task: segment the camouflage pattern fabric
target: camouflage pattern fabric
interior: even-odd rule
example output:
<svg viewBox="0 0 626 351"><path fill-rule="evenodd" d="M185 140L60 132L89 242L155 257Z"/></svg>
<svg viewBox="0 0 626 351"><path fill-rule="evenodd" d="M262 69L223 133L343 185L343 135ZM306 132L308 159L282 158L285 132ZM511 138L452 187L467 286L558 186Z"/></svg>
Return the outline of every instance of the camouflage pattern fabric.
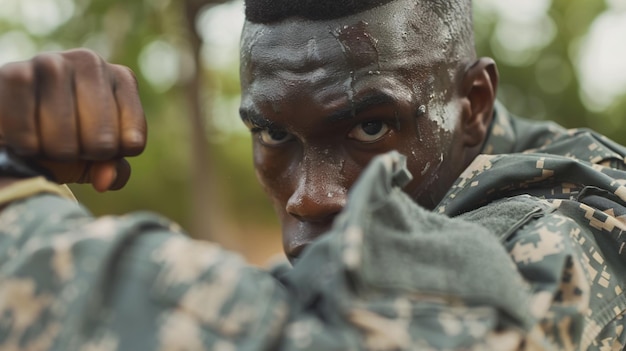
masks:
<svg viewBox="0 0 626 351"><path fill-rule="evenodd" d="M414 204L399 188L407 179L402 156L392 153L375 158L351 191L348 204L329 233L308 248L293 268L274 275L246 264L239 256L211 243L189 240L176 225L154 214L139 213L118 217L93 218L82 206L56 195L43 193L11 203L0 215L0 350L498 350L622 350L625 343L623 313L626 308L623 231L626 227L626 194L625 149L589 131L568 131L552 124L535 124L511 117L500 105L484 153L465 171L433 214Z"/></svg>
<svg viewBox="0 0 626 351"><path fill-rule="evenodd" d="M485 149L495 155L480 155L457 180L436 211L451 216L456 216L479 223L497 233L520 272L530 284L537 300L532 309L542 309L539 327L550 340L564 349L622 350L626 344L623 319L626 308L626 296L623 292L626 282L626 240L621 236L626 227L626 179L625 148L592 131L584 129L566 130L551 122L531 122L510 116L502 106L498 106L498 113ZM494 221L508 211L507 203L522 200L529 204L526 216L519 212L520 221L507 230Z"/></svg>

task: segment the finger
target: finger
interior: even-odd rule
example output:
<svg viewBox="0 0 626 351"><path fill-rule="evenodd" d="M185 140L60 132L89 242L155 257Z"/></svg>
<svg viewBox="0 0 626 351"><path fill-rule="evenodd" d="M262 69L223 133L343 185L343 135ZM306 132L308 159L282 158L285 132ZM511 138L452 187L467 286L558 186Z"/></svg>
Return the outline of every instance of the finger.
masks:
<svg viewBox="0 0 626 351"><path fill-rule="evenodd" d="M119 65L111 65L110 67L114 77L115 85L114 95L116 100L120 118L120 134L121 140L119 154L122 156L135 156L141 153L144 149L146 144L147 128L144 111L140 101L137 82L135 75L129 68Z"/></svg>
<svg viewBox="0 0 626 351"><path fill-rule="evenodd" d="M96 162L91 161L69 162L38 160L37 164L53 174L56 182L61 184L70 183L75 183L82 184L89 183L98 191L102 192L108 190L118 190L124 187L127 183L131 174L131 168L128 162L124 159L118 159L116 160Z"/></svg>
<svg viewBox="0 0 626 351"><path fill-rule="evenodd" d="M33 156L39 153L40 146L37 133L35 114L36 108L36 99L34 87L35 83L35 73L31 62L19 62L5 65L0 70L0 124L2 127L4 142L19 155L24 156Z"/></svg>
<svg viewBox="0 0 626 351"><path fill-rule="evenodd" d="M130 178L131 174L131 167L126 159L118 159L116 166L116 178L114 182L109 186L109 190L120 190L126 185Z"/></svg>
<svg viewBox="0 0 626 351"><path fill-rule="evenodd" d="M73 94L71 73L65 65L62 56L54 54L45 54L35 57L35 69L37 73L37 94L39 98L38 111L39 131L42 153L52 159L72 161L78 160L80 155L78 135Z"/></svg>
<svg viewBox="0 0 626 351"><path fill-rule="evenodd" d="M113 96L112 81L106 68L106 63L96 54L87 50L75 50L66 54L74 68L74 82L76 98L76 110L80 121L78 126L82 149L83 158L89 160L108 160L117 155L119 146L119 124L117 107Z"/></svg>
<svg viewBox="0 0 626 351"><path fill-rule="evenodd" d="M116 179L117 175L116 169L117 167L117 161L105 161L103 162L98 162L93 164L90 170L90 178L93 188L99 192L106 192Z"/></svg>
<svg viewBox="0 0 626 351"><path fill-rule="evenodd" d="M97 191L102 192L109 190L118 190L124 187L130 178L131 170L129 163L124 159L117 159L119 160L100 162L95 162L91 167L89 173L89 178L92 185Z"/></svg>

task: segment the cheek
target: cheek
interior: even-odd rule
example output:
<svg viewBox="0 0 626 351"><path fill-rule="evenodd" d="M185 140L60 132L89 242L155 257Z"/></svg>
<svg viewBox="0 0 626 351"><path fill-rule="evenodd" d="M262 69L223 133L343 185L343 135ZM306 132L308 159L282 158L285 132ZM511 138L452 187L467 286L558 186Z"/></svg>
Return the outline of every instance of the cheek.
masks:
<svg viewBox="0 0 626 351"><path fill-rule="evenodd" d="M414 179L411 183L411 187L426 186L437 172L446 157L441 150L439 143L425 143L421 145L413 147L405 152L404 153L408 157L407 165Z"/></svg>
<svg viewBox="0 0 626 351"><path fill-rule="evenodd" d="M289 157L280 154L276 152L269 151L255 142L253 149L253 158L256 176L259 182L262 186L264 190L276 205L276 202L287 201L283 199L288 198L290 185L289 178Z"/></svg>
<svg viewBox="0 0 626 351"><path fill-rule="evenodd" d="M438 160L441 156L446 137L435 121L422 117L418 117L415 124L404 130L397 144L397 150L406 156L408 165L415 179L426 173L432 168L436 168L434 162Z"/></svg>
<svg viewBox="0 0 626 351"><path fill-rule="evenodd" d="M404 141L398 149L402 153L407 156L407 165L413 177L413 181L405 188L406 192L416 199L429 192L442 176L443 166L450 157L449 153L451 142L452 133L447 131L439 126L438 122L425 118L420 119L416 128L415 135L411 136L405 135Z"/></svg>

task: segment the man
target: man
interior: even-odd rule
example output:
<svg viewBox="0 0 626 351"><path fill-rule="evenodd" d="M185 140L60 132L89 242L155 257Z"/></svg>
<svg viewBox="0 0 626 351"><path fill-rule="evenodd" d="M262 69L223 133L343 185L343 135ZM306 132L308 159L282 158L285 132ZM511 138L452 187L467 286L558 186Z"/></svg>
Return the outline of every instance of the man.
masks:
<svg viewBox="0 0 626 351"><path fill-rule="evenodd" d="M626 306L622 233L626 211L624 148L587 131L566 131L552 124L534 124L510 117L495 101L497 70L492 60L474 57L469 1L454 2L417 0L322 2L248 0L241 54L242 118L252 131L256 172L274 204L283 228L284 251L294 264L293 269L267 273L248 266L235 256L209 243L195 242L177 234L177 227L149 213L94 220L81 208L60 197L62 191L40 178L32 178L34 160L57 182L88 181L100 190L122 186L129 176L122 157L140 153L145 140L145 128L132 74L123 68L105 63L94 54L83 50L38 56L30 61L8 65L0 70L0 124L5 145L18 155L6 160L0 200L6 207L0 217L2 260L0 343L7 349L301 349L318 350L349 349L387 350L432 349L622 349L625 339L622 316Z"/></svg>

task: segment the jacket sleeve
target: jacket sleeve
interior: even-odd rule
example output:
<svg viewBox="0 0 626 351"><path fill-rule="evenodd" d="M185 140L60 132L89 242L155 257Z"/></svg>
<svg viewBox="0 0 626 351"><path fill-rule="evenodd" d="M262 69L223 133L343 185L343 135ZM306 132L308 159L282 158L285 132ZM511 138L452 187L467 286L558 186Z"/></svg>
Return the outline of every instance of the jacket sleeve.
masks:
<svg viewBox="0 0 626 351"><path fill-rule="evenodd" d="M125 216L94 218L81 206L48 191L12 203L0 215L0 349L7 350L273 350L289 313L288 301L284 288L268 273L246 264L239 256L211 243L194 241L184 236L176 225L158 216L147 213L138 213Z"/></svg>

